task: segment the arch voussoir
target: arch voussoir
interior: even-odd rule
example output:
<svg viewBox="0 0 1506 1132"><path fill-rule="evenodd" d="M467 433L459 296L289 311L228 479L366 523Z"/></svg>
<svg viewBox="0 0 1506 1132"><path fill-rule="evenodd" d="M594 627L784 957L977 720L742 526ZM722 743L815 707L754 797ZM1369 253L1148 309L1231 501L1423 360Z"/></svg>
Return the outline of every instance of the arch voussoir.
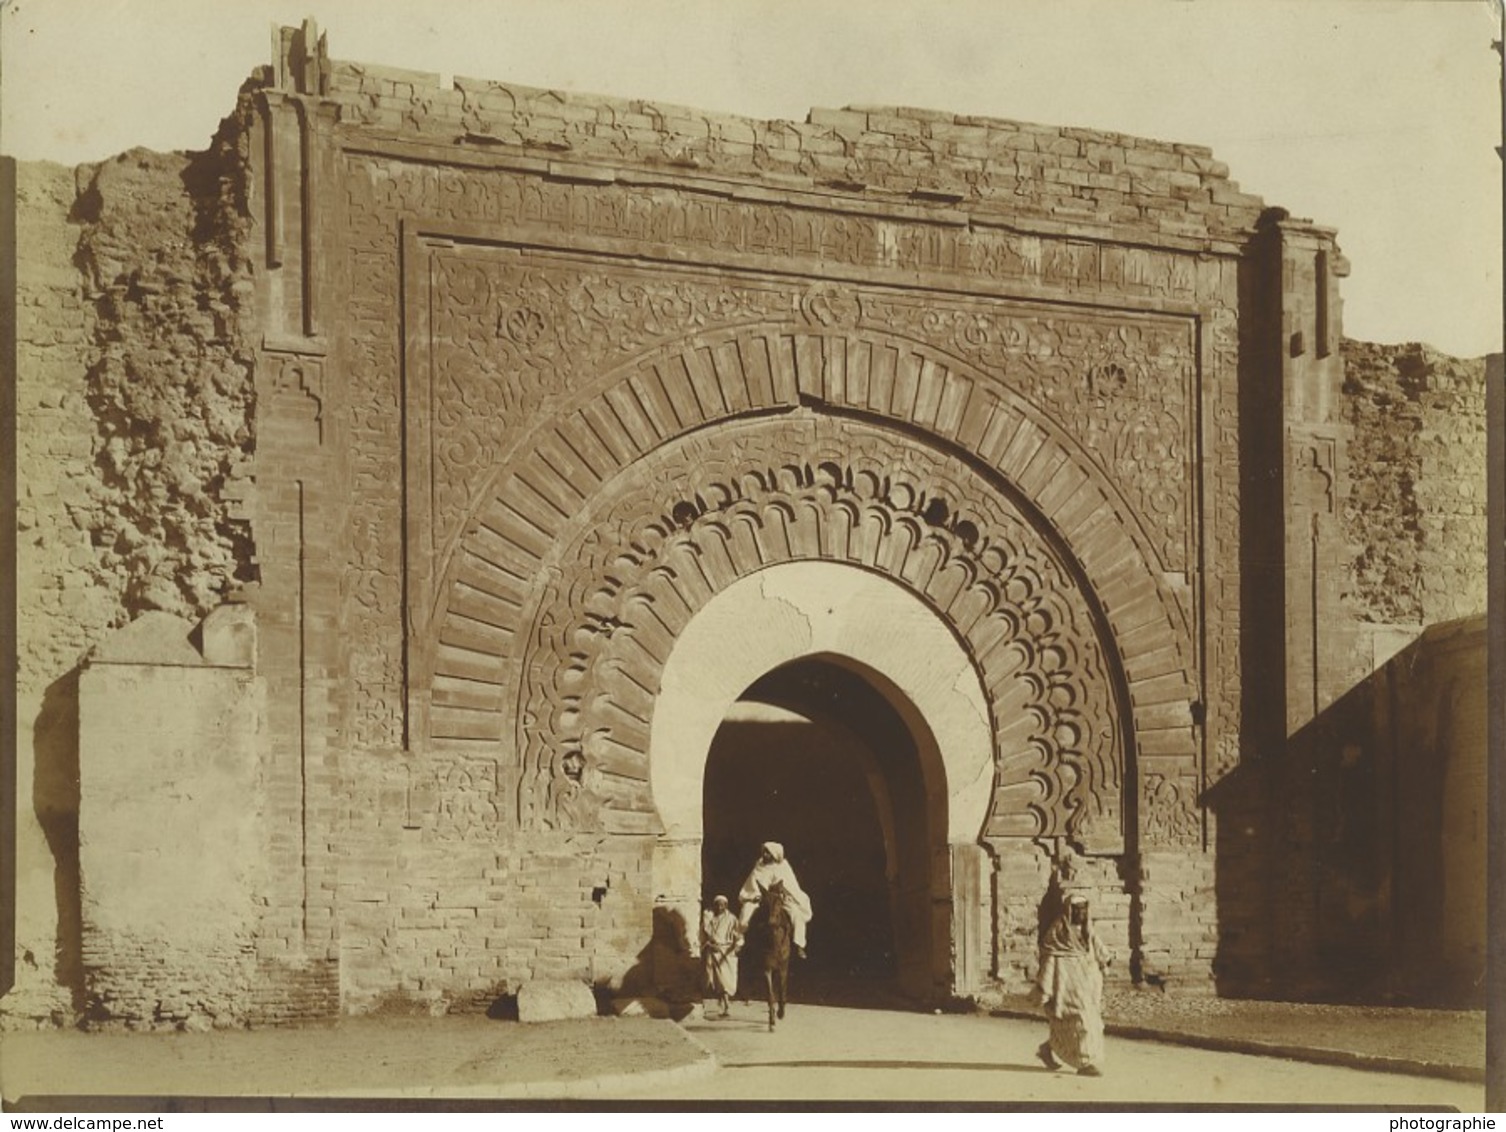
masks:
<svg viewBox="0 0 1506 1132"><path fill-rule="evenodd" d="M715 437L679 440L610 482L600 509L582 515L555 558L571 562L572 586L546 560L518 636L524 651L511 654L521 677L517 749L521 752L519 820L568 825L596 806L606 826L618 821L607 812L650 810L649 782L625 772L640 764L627 751L646 755L665 688L661 678L688 625L730 588L784 564L827 560L886 579L914 596L958 641L986 692L997 781L988 787L995 811L1028 808L989 827L1033 836L1070 835L1080 813L1112 826L1122 819L1123 737L1117 732L1114 689L1091 612L1057 551L1012 506L963 465L938 456L893 455L887 434L870 426L827 421L799 442L775 420L739 425L727 460ZM445 737L477 737L482 717L459 716L447 693L436 699L433 718ZM1056 666L1081 653L1091 682L1060 696ZM460 599L446 620L463 620L467 595L457 578L450 591ZM514 508L488 508L489 530ZM561 772L579 776L560 789L549 785ZM544 653L568 659L562 679L547 676L561 666ZM493 616L506 605L491 597L483 604ZM503 539L520 554L527 551L516 539ZM789 349L798 375L799 345Z"/></svg>
<svg viewBox="0 0 1506 1132"><path fill-rule="evenodd" d="M763 327L716 332L637 360L583 394L482 490L435 593L436 648L425 661L437 687L431 726L434 738L474 737L484 729L476 712L488 693L462 694L454 681L489 671L486 657L498 657L498 686L527 677L528 653L542 646L537 610L563 598L555 575L577 550L562 532L589 528L602 503L632 489L658 501L644 512L665 555L644 592L656 595L652 606L615 613L636 640L621 672L664 663L687 619L739 580L788 561L839 560L895 580L930 604L968 646L992 692L1013 707L1018 686L1041 698L1052 694L1052 680L1031 670L1047 653L1010 645L1048 630L989 615L1019 602L993 568L981 568L972 543L987 532L974 516L914 513L884 496L893 470L858 471L838 446L819 459L807 444L766 465L767 476L702 475L709 467L758 463L733 443L702 466L658 475L659 457L706 434L737 432L739 418L809 402L932 435L996 479L1000 497L1042 535L1063 586L1088 595L1070 632L1110 649L1088 665L1102 684L1084 742L1116 748L1115 758L1083 757L1082 766L1110 766L1114 780L1031 801L1030 836L1063 833L1083 812L1116 826L1123 816L1119 797L1086 799L1083 791L1122 789L1125 761L1138 746L1196 759L1195 736L1178 721L1190 718L1194 696L1186 620L1159 582L1154 555L1109 481L1054 425L1007 386L919 342L864 330ZM573 691L542 690L549 705L486 713L498 739L521 713L574 720L586 702ZM1055 749L1043 723L1027 736L1011 721L999 721L998 744L1018 743L1026 764ZM1014 807L1036 768L1018 782L1000 780L996 810ZM643 803L618 784L612 804ZM597 596L610 607L618 598L607 583ZM592 646L573 662L592 672ZM643 563L614 566L619 582ZM519 706L543 689L519 688ZM1036 613L1048 627L1060 609Z"/></svg>

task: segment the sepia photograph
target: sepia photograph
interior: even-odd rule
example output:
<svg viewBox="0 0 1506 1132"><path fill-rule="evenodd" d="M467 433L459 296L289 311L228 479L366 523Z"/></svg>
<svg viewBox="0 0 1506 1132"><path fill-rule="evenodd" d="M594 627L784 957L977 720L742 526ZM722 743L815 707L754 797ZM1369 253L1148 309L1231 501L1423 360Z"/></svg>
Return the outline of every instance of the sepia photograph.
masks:
<svg viewBox="0 0 1506 1132"><path fill-rule="evenodd" d="M1506 1082L1487 1062L1492 757L1502 747L1501 636L1486 615L1503 579L1502 8L1501 0L445 0L112 0L5 0L0 20L0 1103L7 1112L752 1111L1501 1111Z"/></svg>

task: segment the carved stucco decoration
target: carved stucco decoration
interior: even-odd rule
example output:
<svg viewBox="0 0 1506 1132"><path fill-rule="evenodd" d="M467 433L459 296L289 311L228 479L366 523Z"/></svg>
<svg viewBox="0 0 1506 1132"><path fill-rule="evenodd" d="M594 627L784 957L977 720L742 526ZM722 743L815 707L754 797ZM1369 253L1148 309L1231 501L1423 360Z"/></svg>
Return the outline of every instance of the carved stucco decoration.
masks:
<svg viewBox="0 0 1506 1132"><path fill-rule="evenodd" d="M899 327L926 349L987 369L1001 397L1026 395L1079 443L1130 502L1122 514L1161 570L1173 567L1198 538L1187 501L1186 446L1194 406L1183 394L1196 357L1190 320L1044 308L931 293L922 300L902 291L665 267L636 270L581 254L473 245L465 254L486 265L486 286L458 281L454 332L430 337L445 373L435 373L435 503L427 553L434 557L434 615L449 601L443 580L465 525L487 502L481 485L527 454L522 444L579 402L578 391L633 354L674 358L686 324L706 342L740 326L786 327L779 345L797 354L812 348L831 385L841 386L845 350ZM404 744L401 556L390 539L403 517L399 404L415 392L398 381L397 217L416 215L641 240L643 247L695 247L877 266L868 222L829 224L819 215L793 215L776 206L724 202L703 208L694 201L632 190L598 190L358 158L345 209L349 278L362 280L344 327L351 457L356 475L349 514L356 558L343 586L353 668L351 736L359 748ZM1047 280L1100 269L1038 237L978 238L972 251L914 239L908 230L895 233L907 267ZM1135 293L1185 299L1206 289L1202 268L1190 277L1181 259L1163 252L1104 248L1100 282ZM1210 646L1224 700L1237 672L1237 603L1227 616L1215 608ZM1217 452L1211 520L1237 533L1237 461ZM1210 401L1221 433L1235 417L1234 384L1236 349L1216 351L1218 389ZM1192 609L1185 603L1175 628L1180 671L1187 672ZM1121 412L1137 380L1151 396L1148 424ZM1221 761L1237 757L1237 716L1229 715L1216 733ZM985 418L997 401L972 377L968 412ZM938 420L934 428L972 451L989 441ZM1135 444L1148 443L1156 481L1136 480ZM678 426L698 428L716 414L688 412ZM1167 486L1183 493L1175 509L1160 504ZM997 263L971 252L1011 248ZM1176 701L1190 694L1172 687L1153 696ZM1043 322L1051 329L1044 341L1027 336ZM728 400L721 419L748 410ZM436 247L434 261L461 257ZM510 374L496 359L521 367Z"/></svg>
<svg viewBox="0 0 1506 1132"><path fill-rule="evenodd" d="M698 430L687 401L691 367L717 367L717 378L728 383L714 398L723 415L730 409L732 387L762 404L795 408L795 388L818 389L835 368L845 371L846 392L832 384L830 396L882 399L891 412L903 400L908 422L923 413L931 427L998 468L1013 492L1023 491L1041 507L1045 525L1082 546L1083 585L1100 590L1129 684L1136 733L1145 732L1155 744L1154 758L1195 766L1196 750L1190 715L1191 681L1186 649L1186 621L1138 548L1123 505L1115 505L1069 446L981 388L980 380L911 354L906 362L880 339L830 351L828 337L779 337L779 331L759 327L741 336L699 341L681 355L665 354L610 377L543 429L485 484L435 596L433 651L418 663L433 674L433 742L493 751L518 719L527 735L547 728L547 720L527 704L504 708L531 667L522 663L517 642L564 630L553 620L525 621L536 585L581 514L592 513L607 485L627 469L653 467L654 454L685 433L734 435L736 427L723 416L715 429ZM590 759L583 747L558 748L534 762L534 804L545 812L611 814L619 829L651 830L653 817L644 809L614 809L585 797L600 788L586 777ZM630 546L634 533L605 515L593 527L607 548ZM891 351L889 376L863 369L882 349ZM760 375L739 367L756 359L764 367ZM664 380L678 366L679 384ZM910 431L909 447L925 448ZM677 389L682 409L669 408ZM710 404L696 393L698 410Z"/></svg>
<svg viewBox="0 0 1506 1132"><path fill-rule="evenodd" d="M340 825L343 832L380 830L389 845L396 845L402 830L421 833L424 841L490 843L506 828L512 827L516 778L494 759L446 751L432 751L420 758L406 757L402 751L380 751L354 756L343 769L342 796L349 799L349 806L341 810Z"/></svg>
<svg viewBox="0 0 1506 1132"><path fill-rule="evenodd" d="M950 310L904 297L866 298L863 311L869 323L932 344L997 375L1077 436L1085 452L1126 492L1150 534L1166 570L1186 569L1189 546L1191 412L1196 370L1187 327L1167 322L1073 318L1040 314L1027 316L991 305L967 303Z"/></svg>
<svg viewBox="0 0 1506 1132"><path fill-rule="evenodd" d="M350 731L354 746L368 750L401 748L405 739L402 712L403 676L400 639L394 639L393 612L402 607L401 559L393 553L393 532L401 529L402 423L398 344L393 331L399 299L397 246L392 232L369 222L351 231L345 253L348 276L363 283L349 298L341 325L346 339L344 441L349 454L350 490L349 524L350 562L341 575L342 625L349 643L348 654L352 681Z"/></svg>
<svg viewBox="0 0 1506 1132"><path fill-rule="evenodd" d="M1199 788L1197 775L1184 770L1171 772L1147 770L1142 773L1141 811L1140 818L1143 843L1152 846L1187 846L1199 844L1202 834L1198 798Z"/></svg>
<svg viewBox="0 0 1506 1132"><path fill-rule="evenodd" d="M549 558L525 646L514 735L521 762L517 817L524 827L580 829L622 820L610 811L649 814L647 746L658 677L679 632L706 600L738 578L777 562L811 559L843 561L885 574L914 592L951 625L978 664L994 720L998 745L996 796L988 831L995 836L1068 836L1101 848L1122 844L1123 735L1105 653L1091 614L1058 554L1014 506L965 465L876 428L818 418L728 427L720 437L685 440L647 459L584 515Z"/></svg>
<svg viewBox="0 0 1506 1132"><path fill-rule="evenodd" d="M611 364L675 338L790 315L791 297L775 289L676 281L650 275L593 270L576 264L449 253L434 256L432 356L433 379L438 385L433 418L435 547L444 547L470 503L481 473L495 466L517 424Z"/></svg>
<svg viewBox="0 0 1506 1132"><path fill-rule="evenodd" d="M857 327L861 321L862 307L860 296L851 288L831 283L823 283L810 286L800 298L800 311L807 323L829 329L848 329Z"/></svg>
<svg viewBox="0 0 1506 1132"><path fill-rule="evenodd" d="M1206 323L1213 356L1209 373L1212 437L1205 454L1204 478L1208 485L1209 513L1204 529L1210 559L1208 617L1209 656L1206 665L1211 684L1206 725L1211 742L1203 782L1211 785L1239 765L1241 754L1242 667L1240 663L1241 587L1241 519L1239 381L1239 326L1237 310L1221 302L1213 306Z"/></svg>
<svg viewBox="0 0 1506 1132"><path fill-rule="evenodd" d="M509 803L501 794L498 784L498 768L495 761L440 757L432 760L420 772L423 776L423 788L431 795L434 808L434 836L439 840L486 840L492 838L502 823L500 816Z"/></svg>
<svg viewBox="0 0 1506 1132"><path fill-rule="evenodd" d="M505 450L508 428L608 366L669 342L732 327L798 320L818 331L875 329L922 343L983 368L1077 436L1085 453L1124 490L1167 571L1187 569L1192 491L1189 459L1195 367L1189 328L1176 321L1068 317L958 299L946 302L821 282L795 292L769 284L589 268L559 257L502 255L474 250L435 252L432 271L434 418L435 549L446 547L470 501L478 469L489 469Z"/></svg>
<svg viewBox="0 0 1506 1132"><path fill-rule="evenodd" d="M1208 300L1225 285L1204 258L1166 250L1054 238L986 226L942 226L795 207L775 201L730 199L721 194L678 193L645 186L579 184L349 153L347 214L353 222L404 217L513 230L544 230L591 239L621 239L640 243L642 253L682 263L720 254L761 255L811 270L824 263L854 268L922 272L998 283L1053 284L1071 290L1100 289L1104 294L1186 302Z"/></svg>

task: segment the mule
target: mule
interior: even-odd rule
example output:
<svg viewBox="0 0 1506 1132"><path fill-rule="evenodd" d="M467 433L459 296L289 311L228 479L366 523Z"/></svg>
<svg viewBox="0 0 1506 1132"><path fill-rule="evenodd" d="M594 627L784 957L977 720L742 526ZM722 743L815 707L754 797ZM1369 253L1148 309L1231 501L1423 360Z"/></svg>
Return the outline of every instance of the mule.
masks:
<svg viewBox="0 0 1506 1132"><path fill-rule="evenodd" d="M777 881L766 889L749 924L748 937L753 944L763 976L768 1006L768 1030L775 1031L776 1019L784 1019L787 1000L789 967L794 935L794 922L785 904L785 891L782 883Z"/></svg>

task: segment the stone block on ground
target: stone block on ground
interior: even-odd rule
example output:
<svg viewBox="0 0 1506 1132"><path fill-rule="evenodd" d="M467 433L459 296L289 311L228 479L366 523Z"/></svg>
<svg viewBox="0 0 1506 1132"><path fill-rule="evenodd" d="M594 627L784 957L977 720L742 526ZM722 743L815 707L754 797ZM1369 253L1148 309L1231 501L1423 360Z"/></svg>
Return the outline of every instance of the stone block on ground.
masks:
<svg viewBox="0 0 1506 1132"><path fill-rule="evenodd" d="M596 997L590 987L583 982L568 980L534 980L521 985L517 996L519 1021L526 1023L544 1022L596 1016L597 1011Z"/></svg>

